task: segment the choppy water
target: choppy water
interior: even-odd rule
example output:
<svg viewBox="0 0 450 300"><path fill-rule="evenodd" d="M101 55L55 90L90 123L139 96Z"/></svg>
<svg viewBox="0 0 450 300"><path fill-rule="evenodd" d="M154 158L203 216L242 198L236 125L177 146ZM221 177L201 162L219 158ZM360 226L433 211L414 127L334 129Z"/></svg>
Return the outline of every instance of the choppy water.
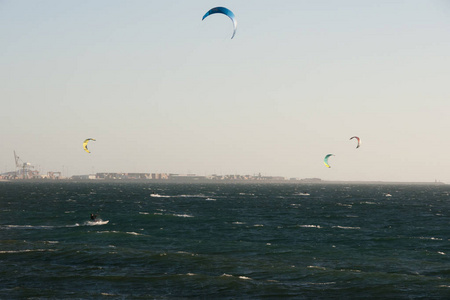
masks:
<svg viewBox="0 0 450 300"><path fill-rule="evenodd" d="M208 299L277 298L450 298L450 186L364 185L330 185L182 184L113 183L0 183L0 299L25 298L35 299L44 298L167 299L194 298ZM103 222L89 223L89 213L97 213Z"/></svg>

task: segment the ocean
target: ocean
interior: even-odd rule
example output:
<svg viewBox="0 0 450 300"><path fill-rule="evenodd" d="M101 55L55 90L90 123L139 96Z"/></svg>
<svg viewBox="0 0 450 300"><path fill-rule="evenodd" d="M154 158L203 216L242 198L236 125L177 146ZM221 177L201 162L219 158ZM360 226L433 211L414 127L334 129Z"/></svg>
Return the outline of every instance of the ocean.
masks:
<svg viewBox="0 0 450 300"><path fill-rule="evenodd" d="M450 185L276 184L234 184L230 183L182 184L103 182L0 182L0 299L277 299L281 298L304 299L380 299L450 299ZM90 213L98 214L97 222L90 222Z"/></svg>

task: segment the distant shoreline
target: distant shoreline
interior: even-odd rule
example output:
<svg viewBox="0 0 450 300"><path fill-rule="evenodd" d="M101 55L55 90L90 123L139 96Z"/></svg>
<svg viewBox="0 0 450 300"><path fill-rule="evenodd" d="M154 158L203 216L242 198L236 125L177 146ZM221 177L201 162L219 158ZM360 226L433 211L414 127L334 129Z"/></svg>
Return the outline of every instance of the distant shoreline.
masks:
<svg viewBox="0 0 450 300"><path fill-rule="evenodd" d="M316 180L312 181L304 180L203 180L199 179L195 180L183 179L170 180L146 179L78 179L22 179L10 180L0 179L0 182L17 183L75 183L155 183L162 184L160 183L173 184L284 184L333 185L331 184L340 185L352 184L355 185L425 185L432 186L437 185L439 186L448 184L441 182L406 182L384 181L338 181Z"/></svg>

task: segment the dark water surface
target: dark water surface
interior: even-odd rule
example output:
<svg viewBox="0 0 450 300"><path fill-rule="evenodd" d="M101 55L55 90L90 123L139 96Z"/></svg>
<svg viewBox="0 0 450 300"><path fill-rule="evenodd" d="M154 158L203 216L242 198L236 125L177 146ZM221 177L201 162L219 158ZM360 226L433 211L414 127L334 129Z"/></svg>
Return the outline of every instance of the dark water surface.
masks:
<svg viewBox="0 0 450 300"><path fill-rule="evenodd" d="M110 299L169 299L194 298L206 299L287 298L395 298L450 299L450 185L413 186L403 185L207 184L95 183L0 183L0 299L26 298L35 299L99 298ZM90 213L97 213L102 222L89 222Z"/></svg>

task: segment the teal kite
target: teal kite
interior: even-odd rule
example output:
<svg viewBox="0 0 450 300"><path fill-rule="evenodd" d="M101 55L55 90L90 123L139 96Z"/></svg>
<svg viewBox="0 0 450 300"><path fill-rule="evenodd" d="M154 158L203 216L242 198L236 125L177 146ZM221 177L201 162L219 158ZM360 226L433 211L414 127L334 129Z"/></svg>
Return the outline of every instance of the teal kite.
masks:
<svg viewBox="0 0 450 300"><path fill-rule="evenodd" d="M327 154L324 159L324 163L326 167L331 168L331 167L328 163L328 158L332 156L334 156L334 154Z"/></svg>
<svg viewBox="0 0 450 300"><path fill-rule="evenodd" d="M224 14L230 18L233 23L233 34L231 38L232 40L234 36L237 28L237 22L234 13L230 10L224 7L216 7L211 9L203 16L202 20L203 20L210 15L218 13Z"/></svg>

